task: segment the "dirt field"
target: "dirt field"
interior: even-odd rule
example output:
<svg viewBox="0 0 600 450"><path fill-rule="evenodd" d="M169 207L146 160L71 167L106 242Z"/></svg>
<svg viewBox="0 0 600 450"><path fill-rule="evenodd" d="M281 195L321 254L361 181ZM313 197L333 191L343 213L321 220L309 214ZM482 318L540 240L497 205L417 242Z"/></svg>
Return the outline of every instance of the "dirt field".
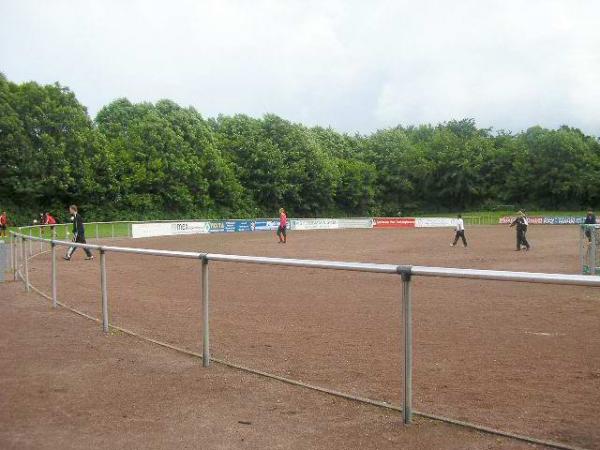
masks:
<svg viewBox="0 0 600 450"><path fill-rule="evenodd" d="M591 448L600 448L600 292L596 289L510 283L415 278L414 289L414 400L416 409L510 431ZM402 379L401 351L400 280L398 276L233 264L211 263L211 326L212 352L216 357L337 390L399 404ZM278 245L270 233L208 235L128 241L129 246L272 256L550 272L577 273L578 265L576 227L532 227L529 236L534 249L528 253L514 251L514 231L498 226L468 229L469 249L448 247L452 233L449 229L359 230L290 233L288 245ZM199 352L201 339L200 298L200 265L197 261L116 254L107 255L111 322ZM59 299L99 317L100 307L98 261L86 262L79 251L71 262L59 261ZM45 254L33 260L31 283L49 292L49 256ZM166 360L181 361L181 356L165 356L164 350L147 348L140 360L159 371ZM367 433L369 417L391 417L388 411L373 409L372 415L363 420L357 415L356 447L370 446L357 439ZM295 410L296 400L320 397L297 388L284 387L291 394L288 408ZM496 440L482 438L463 447L487 448ZM347 420L327 407L323 416L338 424ZM262 389L270 382L254 379L251 389ZM332 441L331 447L354 447L353 443ZM136 381L126 377L117 385L123 389ZM81 366L82 375L88 372L93 360ZM224 447L240 444L234 440L220 443ZM452 446L453 432L449 432L447 448ZM340 428L332 427L332 434L339 437ZM387 447L382 440L372 448ZM220 374L233 372L213 367ZM117 378L121 372L105 371ZM282 444L298 448L295 441Z"/></svg>

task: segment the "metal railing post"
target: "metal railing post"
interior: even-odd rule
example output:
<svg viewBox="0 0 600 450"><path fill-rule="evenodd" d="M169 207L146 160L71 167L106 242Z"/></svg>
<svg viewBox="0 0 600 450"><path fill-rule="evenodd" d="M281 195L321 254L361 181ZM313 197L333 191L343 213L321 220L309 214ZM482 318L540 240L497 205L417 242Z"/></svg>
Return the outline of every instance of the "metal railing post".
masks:
<svg viewBox="0 0 600 450"><path fill-rule="evenodd" d="M14 256L14 268L13 266L14 274L14 281L18 281L19 265L19 257L18 252L19 254L20 249L18 245L18 237L16 237L13 233L12 238L13 236Z"/></svg>
<svg viewBox="0 0 600 450"><path fill-rule="evenodd" d="M95 226L95 230L96 240L100 239L99 238L99 225L96 221Z"/></svg>
<svg viewBox="0 0 600 450"><path fill-rule="evenodd" d="M404 347L404 377L403 400L402 410L403 414L403 419L405 424L410 424L412 420L412 340L412 312L411 289L411 275L409 271L401 273L402 279L402 311L404 330L404 337L403 341Z"/></svg>
<svg viewBox="0 0 600 450"><path fill-rule="evenodd" d="M589 227L591 235L590 256L590 274L592 275L596 275L596 267L597 263L596 258L596 244L597 246L596 237L596 231L594 227Z"/></svg>
<svg viewBox="0 0 600 450"><path fill-rule="evenodd" d="M55 309L57 306L57 278L56 249L56 245L53 240L51 243L51 277L52 299L52 305Z"/></svg>
<svg viewBox="0 0 600 450"><path fill-rule="evenodd" d="M100 250L101 279L102 303L102 322L103 330L106 334L109 330L108 307L107 285L106 276L106 263L105 250L101 249Z"/></svg>
<svg viewBox="0 0 600 450"><path fill-rule="evenodd" d="M44 242L40 240L40 253L42 253L44 250ZM42 236L42 226L38 227L38 231L39 237L41 240ZM45 230L44 231L45 233Z"/></svg>
<svg viewBox="0 0 600 450"><path fill-rule="evenodd" d="M210 363L209 331L209 262L205 255L202 258L202 307L203 329L203 342L202 355L203 367L209 367Z"/></svg>
<svg viewBox="0 0 600 450"><path fill-rule="evenodd" d="M114 223L115 222L111 223L111 238L113 238L114 240L115 234L115 230Z"/></svg>
<svg viewBox="0 0 600 450"><path fill-rule="evenodd" d="M28 267L28 258L27 251L25 247L25 239L23 239L24 260L25 284L25 288L26 292L30 291ZM31 243L31 239L29 242Z"/></svg>
<svg viewBox="0 0 600 450"><path fill-rule="evenodd" d="M12 272L13 270L13 276L14 274L14 245L13 247L14 241L14 237L13 235L9 233L9 237L10 241L9 240L10 252L10 268Z"/></svg>
<svg viewBox="0 0 600 450"><path fill-rule="evenodd" d="M580 226L580 240L579 244L580 262L580 272L585 275L585 267L584 269L585 261L585 257L584 253L585 249L585 244L584 239L586 239L585 230L585 226Z"/></svg>
<svg viewBox="0 0 600 450"><path fill-rule="evenodd" d="M33 240L29 239L29 256L32 256L33 254L32 241ZM32 229L33 228L29 227L29 236L32 237Z"/></svg>

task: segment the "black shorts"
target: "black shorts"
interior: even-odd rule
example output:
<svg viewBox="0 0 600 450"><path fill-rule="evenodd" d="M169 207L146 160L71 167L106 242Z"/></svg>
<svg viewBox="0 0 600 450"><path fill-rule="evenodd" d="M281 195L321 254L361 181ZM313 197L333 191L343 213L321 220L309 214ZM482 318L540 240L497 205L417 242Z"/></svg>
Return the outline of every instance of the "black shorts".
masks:
<svg viewBox="0 0 600 450"><path fill-rule="evenodd" d="M4 230L4 232L7 228L7 226L3 224L1 225L0 226L0 230Z"/></svg>
<svg viewBox="0 0 600 450"><path fill-rule="evenodd" d="M280 226L277 231L277 234L278 236L283 235L285 238L287 234L287 230L285 226Z"/></svg>

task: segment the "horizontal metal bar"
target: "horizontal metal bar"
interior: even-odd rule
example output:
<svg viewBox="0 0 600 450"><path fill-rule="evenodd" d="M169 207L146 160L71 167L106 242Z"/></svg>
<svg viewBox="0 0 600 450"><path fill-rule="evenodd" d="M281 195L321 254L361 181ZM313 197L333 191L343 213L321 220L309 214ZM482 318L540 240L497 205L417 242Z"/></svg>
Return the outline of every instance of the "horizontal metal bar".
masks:
<svg viewBox="0 0 600 450"><path fill-rule="evenodd" d="M108 252L114 252L136 254L157 256L170 257L184 258L193 259L200 259L205 257L206 253L196 252L176 251L152 249L134 248L125 247L103 246L99 246L101 250Z"/></svg>
<svg viewBox="0 0 600 450"><path fill-rule="evenodd" d="M560 285L600 286L600 276L577 275L550 273L540 273L518 272L490 270L468 269L418 266L412 266L411 275L419 276L472 279L506 281L553 284Z"/></svg>
<svg viewBox="0 0 600 450"><path fill-rule="evenodd" d="M258 264L288 266L340 270L397 274L398 266L387 264L361 263L332 261L312 260L292 259L265 257L244 256L208 253L205 257L211 261L232 262Z"/></svg>

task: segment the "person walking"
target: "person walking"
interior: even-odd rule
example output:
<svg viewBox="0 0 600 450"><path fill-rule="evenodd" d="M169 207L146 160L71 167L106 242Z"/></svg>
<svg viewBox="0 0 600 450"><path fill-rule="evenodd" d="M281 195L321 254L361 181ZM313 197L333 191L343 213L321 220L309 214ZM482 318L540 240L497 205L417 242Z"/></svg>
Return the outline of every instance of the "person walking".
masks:
<svg viewBox="0 0 600 450"><path fill-rule="evenodd" d="M70 213L72 214L73 222L73 242L86 244L84 223L82 216L78 212L77 205L71 205L69 208ZM63 258L69 262L73 254L77 248L76 246L72 246L67 250L67 254ZM88 248L83 248L86 255L86 260L90 260L95 259L91 252Z"/></svg>
<svg viewBox="0 0 600 450"><path fill-rule="evenodd" d="M596 217L591 209L588 209L586 217L584 223L584 225L594 225L598 222L596 222ZM592 230L590 230L594 227L585 227L585 234L588 240L588 242L591 242L592 238Z"/></svg>
<svg viewBox="0 0 600 450"><path fill-rule="evenodd" d="M465 235L464 222L461 214L458 214L455 227L455 236L454 241L451 245L452 247L456 246L457 242L458 242L459 238L462 239L463 245L466 249L467 245L467 241Z"/></svg>
<svg viewBox="0 0 600 450"><path fill-rule="evenodd" d="M6 233L8 225L7 213L4 210L0 216L0 237L6 237Z"/></svg>
<svg viewBox="0 0 600 450"><path fill-rule="evenodd" d="M48 212L46 212L42 214L42 218L41 223L42 225L46 225L51 231L52 236L54 236L54 231L56 223L57 223L55 218ZM45 232L46 227L42 227L42 232Z"/></svg>
<svg viewBox="0 0 600 450"><path fill-rule="evenodd" d="M516 251L522 250L523 245L528 252L530 249L530 245L527 240L526 235L528 227L528 221L524 212L519 210L518 215L515 219L510 225L510 227L516 226Z"/></svg>
<svg viewBox="0 0 600 450"><path fill-rule="evenodd" d="M279 220L279 226L277 231L277 235L279 239L279 243L281 243L285 244L287 241L287 215L283 207L278 210L280 215Z"/></svg>

